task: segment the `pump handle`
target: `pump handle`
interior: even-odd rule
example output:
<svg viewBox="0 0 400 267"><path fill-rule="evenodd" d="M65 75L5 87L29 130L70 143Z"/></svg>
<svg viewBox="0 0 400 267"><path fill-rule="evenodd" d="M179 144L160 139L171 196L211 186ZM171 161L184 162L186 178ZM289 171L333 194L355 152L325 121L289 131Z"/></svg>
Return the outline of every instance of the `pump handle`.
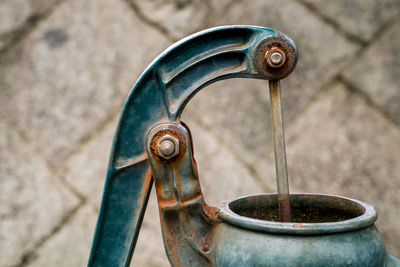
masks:
<svg viewBox="0 0 400 267"><path fill-rule="evenodd" d="M129 266L140 228L152 185L153 178L146 149L146 137L150 129L159 123L179 121L181 113L188 102L199 90L216 81L231 78L254 78L272 80L282 79L291 73L297 62L297 52L294 42L284 34L272 29L253 26L224 26L210 29L192 35L172 45L155 59L147 68L136 82L124 105L114 139L110 156L102 203L88 266ZM275 51L280 50L285 58L284 64L270 67L272 63L265 57Z"/></svg>

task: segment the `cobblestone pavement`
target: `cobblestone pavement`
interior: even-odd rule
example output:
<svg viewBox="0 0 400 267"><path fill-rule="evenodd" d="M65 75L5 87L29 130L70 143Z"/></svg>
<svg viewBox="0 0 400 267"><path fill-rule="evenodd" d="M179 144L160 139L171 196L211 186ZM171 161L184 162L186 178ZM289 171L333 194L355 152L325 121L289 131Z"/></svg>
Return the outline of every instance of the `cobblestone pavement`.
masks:
<svg viewBox="0 0 400 267"><path fill-rule="evenodd" d="M290 77L282 82L290 185L293 192L300 191L338 194L359 199L375 205L379 215L378 224L390 253L400 257L400 19L400 0L347 0L333 1L311 0L150 0L2 0L0 7L0 266L84 266L87 260L101 199L109 150L120 111L133 83L152 59L173 42L191 33L213 26L228 24L250 24L276 28L289 34L297 44L300 54L298 67ZM205 196L209 203L217 205L223 200L247 194L276 191L274 167L267 81L230 80L212 84L195 97L188 106L182 118L193 131L195 155L199 165L200 177ZM163 249L156 200L153 193L146 213L133 262L134 266L169 266Z"/></svg>

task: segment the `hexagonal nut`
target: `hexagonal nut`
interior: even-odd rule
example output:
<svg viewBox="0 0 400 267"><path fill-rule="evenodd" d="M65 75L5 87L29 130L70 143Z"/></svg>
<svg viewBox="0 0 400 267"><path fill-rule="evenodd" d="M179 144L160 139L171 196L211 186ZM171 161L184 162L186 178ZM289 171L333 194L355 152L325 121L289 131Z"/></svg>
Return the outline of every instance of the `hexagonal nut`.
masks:
<svg viewBox="0 0 400 267"><path fill-rule="evenodd" d="M179 141L180 140L175 137L168 134L167 134L163 136L158 140L157 148L157 152L159 156L159 157L163 158L167 160L172 158L179 154Z"/></svg>

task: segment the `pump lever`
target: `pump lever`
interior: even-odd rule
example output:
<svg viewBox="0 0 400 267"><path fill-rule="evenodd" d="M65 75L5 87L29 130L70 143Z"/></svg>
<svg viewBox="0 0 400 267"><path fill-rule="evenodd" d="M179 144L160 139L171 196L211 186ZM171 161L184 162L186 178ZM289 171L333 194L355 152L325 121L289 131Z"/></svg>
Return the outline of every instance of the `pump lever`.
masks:
<svg viewBox="0 0 400 267"><path fill-rule="evenodd" d="M222 79L235 78L253 78L271 80L279 80L289 75L295 67L297 60L297 52L294 42L288 37L282 33L272 29L252 26L225 26L209 29L192 35L174 44L156 58L146 69L135 84L123 108L112 146L102 203L88 266L128 266L135 246L152 184L152 174L146 149L146 137L152 127L161 123L172 122L178 122L185 106L196 93L207 85ZM280 48L286 60L280 67L272 67L265 61L265 55L276 48Z"/></svg>

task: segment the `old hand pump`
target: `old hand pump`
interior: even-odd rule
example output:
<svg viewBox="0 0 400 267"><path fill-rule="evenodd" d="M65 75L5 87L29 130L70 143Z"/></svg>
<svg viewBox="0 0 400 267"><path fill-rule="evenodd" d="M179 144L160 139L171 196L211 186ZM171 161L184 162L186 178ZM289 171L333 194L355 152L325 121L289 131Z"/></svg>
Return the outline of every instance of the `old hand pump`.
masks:
<svg viewBox="0 0 400 267"><path fill-rule="evenodd" d="M203 31L188 37L171 46L151 63L135 84L124 106L116 132L111 153L101 209L88 266L129 266L132 257L151 188L154 180L158 201L161 224L165 249L172 266L224 266L400 266L400 260L386 253L381 236L375 226L376 212L372 206L363 202L339 196L315 194L289 194L280 95L279 80L285 78L294 70L298 57L294 42L286 35L273 29L251 26L224 26ZM265 194L242 197L228 202L220 207L208 206L203 197L194 156L191 135L188 127L179 120L185 106L196 93L207 85L217 81L236 77L264 79L269 80L274 137L276 171L278 186L278 194Z"/></svg>

